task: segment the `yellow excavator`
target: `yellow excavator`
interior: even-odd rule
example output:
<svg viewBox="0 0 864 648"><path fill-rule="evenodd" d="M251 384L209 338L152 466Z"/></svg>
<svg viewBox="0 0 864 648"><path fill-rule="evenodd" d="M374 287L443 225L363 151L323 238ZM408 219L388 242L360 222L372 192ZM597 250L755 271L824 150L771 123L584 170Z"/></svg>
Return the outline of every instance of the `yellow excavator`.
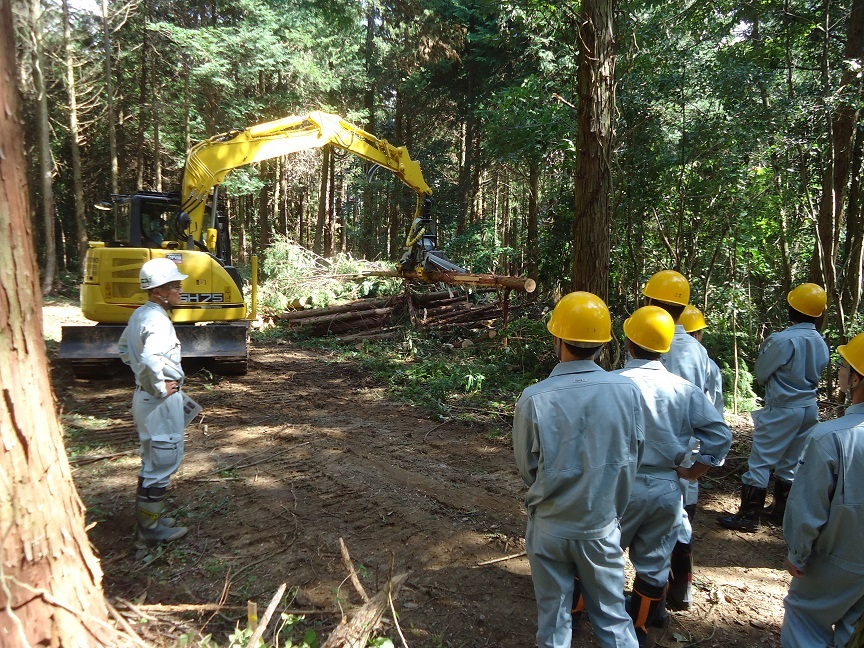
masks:
<svg viewBox="0 0 864 648"><path fill-rule="evenodd" d="M172 314L185 357L203 360L217 373L243 374L247 371L249 321L254 318L255 301L248 309L243 296L241 276L231 262L231 243L227 217L217 210L218 187L233 168L331 144L391 172L416 193L416 208L400 270L422 275L424 270L465 271L448 260L437 248L436 230L430 214L432 193L417 162L411 159L405 147L396 147L334 115L316 111L304 116L292 116L211 137L191 148L184 167L180 194L142 191L129 195L114 195L105 207L115 214L114 240L89 243L80 295L82 314L97 326L64 326L58 357L70 365L78 377L103 377L118 360L117 341L132 312L147 300L147 294L139 286L139 270L151 258L169 258L189 277L183 283L183 301ZM253 272L253 296L257 278Z"/></svg>

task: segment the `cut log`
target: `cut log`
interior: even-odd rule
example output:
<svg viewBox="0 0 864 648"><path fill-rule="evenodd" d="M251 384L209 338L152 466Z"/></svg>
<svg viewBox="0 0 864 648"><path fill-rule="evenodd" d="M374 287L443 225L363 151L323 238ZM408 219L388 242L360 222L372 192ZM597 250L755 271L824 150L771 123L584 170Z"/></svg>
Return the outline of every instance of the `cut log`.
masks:
<svg viewBox="0 0 864 648"><path fill-rule="evenodd" d="M370 310L392 305L402 300L401 296L392 296L392 297L364 300L359 300L336 306L298 311L290 311L284 312L279 316L281 320L290 321L313 318L327 315Z"/></svg>
<svg viewBox="0 0 864 648"><path fill-rule="evenodd" d="M340 322L367 317L375 317L390 314L394 309L394 305L389 307L370 309L364 309L348 312L343 312L332 314L324 314L302 319L293 319L288 321L296 322L297 326L315 326L321 324Z"/></svg>
<svg viewBox="0 0 864 648"><path fill-rule="evenodd" d="M429 283L435 283L440 282L448 285L469 286L492 286L502 288L508 288L528 293L533 292L536 288L536 282L532 279L524 277L502 276L491 274L478 274L437 271L424 272L393 270L391 271L376 271L365 273L363 275L370 276L401 277L405 279L425 281Z"/></svg>
<svg viewBox="0 0 864 648"><path fill-rule="evenodd" d="M345 335L341 335L336 338L337 342L346 343L361 342L367 340L371 340L396 339L402 335L402 330L389 330L385 331L370 329L371 330Z"/></svg>
<svg viewBox="0 0 864 648"><path fill-rule="evenodd" d="M395 600L400 589L408 577L408 573L402 573L391 578L382 590L377 593L365 604L348 617L344 618L321 646L321 648L365 648L372 633L380 621L381 617L390 605L390 599Z"/></svg>

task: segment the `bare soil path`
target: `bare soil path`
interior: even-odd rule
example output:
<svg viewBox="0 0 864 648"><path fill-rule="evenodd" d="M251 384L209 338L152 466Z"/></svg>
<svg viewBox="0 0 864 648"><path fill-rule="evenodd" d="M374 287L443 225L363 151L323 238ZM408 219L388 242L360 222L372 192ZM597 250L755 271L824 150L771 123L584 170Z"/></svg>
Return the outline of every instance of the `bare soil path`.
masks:
<svg viewBox="0 0 864 648"><path fill-rule="evenodd" d="M173 645L181 633L209 633L222 646L237 622L244 626L246 600L256 600L261 612L282 582L288 585L287 609L306 611L305 625L323 640L347 610L360 604L340 558L339 538L343 537L364 586L371 594L383 587L391 570L411 573L394 606L409 647L521 647L534 645L535 604L527 559L523 556L480 565L524 551L524 487L514 465L508 436L456 421L443 423L416 407L393 401L356 366L284 344L254 345L248 376L214 380L205 374L192 375L185 390L204 407L204 419L187 427L185 461L170 490L172 511L190 531L186 539L143 555L132 544L134 490L138 468L136 435L131 420L131 375L100 381L79 380L57 365L52 373L79 490L89 510L90 537L102 560L106 593L111 600L140 606L151 619L133 625L142 638L157 645ZM748 418L740 417L735 426L742 439L729 462L705 483L696 520L696 604L690 612L674 614L671 627L654 635L658 646L778 646L783 599L789 578L783 569L784 547L780 531L769 526L753 536L721 530L714 521L715 514L735 506L739 471L747 454ZM60 319L74 320L74 307L50 304L45 308L46 336ZM588 626L582 623L573 645L598 646ZM401 643L391 618L381 632ZM187 607L157 610L154 603ZM221 600L224 607L214 615L213 605Z"/></svg>

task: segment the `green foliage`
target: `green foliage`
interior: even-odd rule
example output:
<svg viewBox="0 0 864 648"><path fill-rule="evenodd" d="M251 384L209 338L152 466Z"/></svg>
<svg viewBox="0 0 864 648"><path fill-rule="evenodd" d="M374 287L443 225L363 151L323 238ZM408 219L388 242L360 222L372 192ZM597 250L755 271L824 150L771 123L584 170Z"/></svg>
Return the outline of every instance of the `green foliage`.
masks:
<svg viewBox="0 0 864 648"><path fill-rule="evenodd" d="M491 423L501 431L508 432L513 409L518 396L525 387L545 377L556 363L548 332L540 319L520 318L510 322L506 334L509 338L507 347L501 343L503 332L491 342L460 349L441 337L408 337L401 345L388 342L365 342L359 348L347 348L319 340L305 341L307 345L326 346L336 358L347 358L358 361L374 380L387 386L394 396L423 407L441 416L452 416Z"/></svg>

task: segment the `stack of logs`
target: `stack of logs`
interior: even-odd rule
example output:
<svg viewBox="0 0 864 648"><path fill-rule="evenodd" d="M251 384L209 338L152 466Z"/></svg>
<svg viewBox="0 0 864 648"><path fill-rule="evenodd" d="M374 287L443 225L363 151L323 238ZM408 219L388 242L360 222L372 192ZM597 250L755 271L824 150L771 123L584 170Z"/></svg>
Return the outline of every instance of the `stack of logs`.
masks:
<svg viewBox="0 0 864 648"><path fill-rule="evenodd" d="M461 331L477 340L494 338L496 321L520 314L528 307L523 305L511 305L506 297L493 289L475 291L474 295L480 298L479 303L472 303L466 294L459 296L450 291L419 293L407 292L401 295L375 299L364 299L333 307L283 312L279 318L291 327L299 327L315 336L336 335L340 341L349 343L367 340L389 339L397 337L402 333L404 324L409 321L415 326L430 331Z"/></svg>

